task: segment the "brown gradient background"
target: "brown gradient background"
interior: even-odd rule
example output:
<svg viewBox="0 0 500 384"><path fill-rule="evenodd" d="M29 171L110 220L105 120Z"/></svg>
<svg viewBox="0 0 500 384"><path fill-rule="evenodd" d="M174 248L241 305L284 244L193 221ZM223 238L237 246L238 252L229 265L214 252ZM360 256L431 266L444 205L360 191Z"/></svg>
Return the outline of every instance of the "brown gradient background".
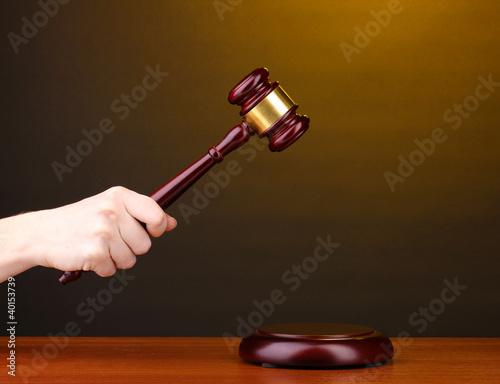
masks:
<svg viewBox="0 0 500 384"><path fill-rule="evenodd" d="M211 1L73 1L61 7L59 14L15 54L7 38L7 32L20 33L22 16L30 17L40 9L36 1L5 1L1 3L2 98L0 144L1 174L0 216L64 205L119 184L147 195L197 159L239 121L238 108L227 103L227 93L246 73L264 65L311 119L311 129L296 144L280 154L262 150L251 163L239 152L228 157L239 162L242 172L187 225L177 203L192 204L194 193L189 190L168 212L179 220L178 229L153 242L152 250L128 273L136 277L89 325L75 312L78 305L107 286L109 280L86 274L78 283L63 288L57 283L58 271L36 268L17 277L18 335L40 335L61 332L68 321L77 321L84 335L139 336L220 336L225 332L236 334L236 318L254 311L253 300L266 300L273 289L283 289L287 298L265 322L340 322L370 325L394 337L404 330L415 336L498 336L499 264L498 260L500 87L456 130L442 120L442 113L474 92L480 75L500 82L500 3L496 1L401 1L403 10L348 64L338 45L343 41L352 45L356 26L363 28L372 18L369 11L386 9L388 1L244 1L220 20ZM60 184L50 166L53 161L64 162L67 144L74 148L83 137L81 130L95 129L102 118L109 116L118 127ZM383 176L385 171L397 172L399 154L406 157L416 148L413 140L428 138L434 128L443 127L449 138L392 194ZM317 237L329 236L342 246L293 292L281 281L281 274L313 253ZM147 65L171 73L123 122L109 109L112 101L141 83ZM422 332L409 323L409 315L439 298L446 278L469 287ZM204 177L196 186L201 190L212 178ZM214 170L225 169L224 162Z"/></svg>

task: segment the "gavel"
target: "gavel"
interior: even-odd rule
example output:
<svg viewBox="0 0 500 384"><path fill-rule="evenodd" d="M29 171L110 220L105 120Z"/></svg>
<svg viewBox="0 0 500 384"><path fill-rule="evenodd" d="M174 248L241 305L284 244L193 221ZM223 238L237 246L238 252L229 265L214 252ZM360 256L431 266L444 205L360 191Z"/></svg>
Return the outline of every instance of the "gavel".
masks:
<svg viewBox="0 0 500 384"><path fill-rule="evenodd" d="M245 144L256 132L260 138L268 137L269 143L269 149L274 152L282 151L296 141L309 127L309 118L305 115L295 114L298 107L282 88L278 82L269 83L269 71L265 68L260 68L255 70L238 83L230 92L228 97L229 103L241 106L240 115L244 117L242 122L231 129L218 145L211 147L206 154L182 172L169 181L150 196L154 200L165 210L216 164L222 161L226 155ZM83 271L71 271L62 273L58 281L63 285L78 279Z"/></svg>

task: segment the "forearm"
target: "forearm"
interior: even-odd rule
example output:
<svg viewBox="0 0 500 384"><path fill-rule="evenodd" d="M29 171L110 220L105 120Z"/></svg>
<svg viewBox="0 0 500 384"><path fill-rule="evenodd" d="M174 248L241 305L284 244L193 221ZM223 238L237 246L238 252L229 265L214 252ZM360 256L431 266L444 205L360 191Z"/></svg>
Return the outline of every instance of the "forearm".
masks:
<svg viewBox="0 0 500 384"><path fill-rule="evenodd" d="M2 219L0 221L0 282L6 281L9 276L14 276L24 271L37 265L36 256L33 251L34 247L30 241L32 237L31 217L37 213L29 213Z"/></svg>

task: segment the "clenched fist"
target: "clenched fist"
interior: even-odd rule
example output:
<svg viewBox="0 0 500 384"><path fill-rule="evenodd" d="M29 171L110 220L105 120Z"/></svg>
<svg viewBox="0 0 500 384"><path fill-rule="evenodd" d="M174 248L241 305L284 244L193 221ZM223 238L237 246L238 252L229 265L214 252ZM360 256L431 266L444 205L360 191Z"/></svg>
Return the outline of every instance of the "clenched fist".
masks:
<svg viewBox="0 0 500 384"><path fill-rule="evenodd" d="M149 235L156 237L176 227L176 220L163 212L157 203L149 197L137 193L122 187L113 187L97 195L69 205L53 209L27 213L0 220L0 281L4 281L8 278L35 266L42 266L55 268L65 271L83 270L92 271L104 277L113 275L117 269L129 269L136 263L136 256L146 253L152 245ZM139 221L146 224L147 232L143 229Z"/></svg>

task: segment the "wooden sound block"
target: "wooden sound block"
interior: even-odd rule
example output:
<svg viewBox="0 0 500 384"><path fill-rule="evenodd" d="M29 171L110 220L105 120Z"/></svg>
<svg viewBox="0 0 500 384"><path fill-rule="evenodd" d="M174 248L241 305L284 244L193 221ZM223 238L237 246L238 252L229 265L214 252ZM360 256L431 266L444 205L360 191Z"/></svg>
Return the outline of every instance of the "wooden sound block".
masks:
<svg viewBox="0 0 500 384"><path fill-rule="evenodd" d="M319 367L380 365L390 360L393 356L393 347L389 338L380 332L369 327L358 325L327 323L292 323L263 326L242 339L239 349L239 354L242 359L267 366L300 366Z"/></svg>

